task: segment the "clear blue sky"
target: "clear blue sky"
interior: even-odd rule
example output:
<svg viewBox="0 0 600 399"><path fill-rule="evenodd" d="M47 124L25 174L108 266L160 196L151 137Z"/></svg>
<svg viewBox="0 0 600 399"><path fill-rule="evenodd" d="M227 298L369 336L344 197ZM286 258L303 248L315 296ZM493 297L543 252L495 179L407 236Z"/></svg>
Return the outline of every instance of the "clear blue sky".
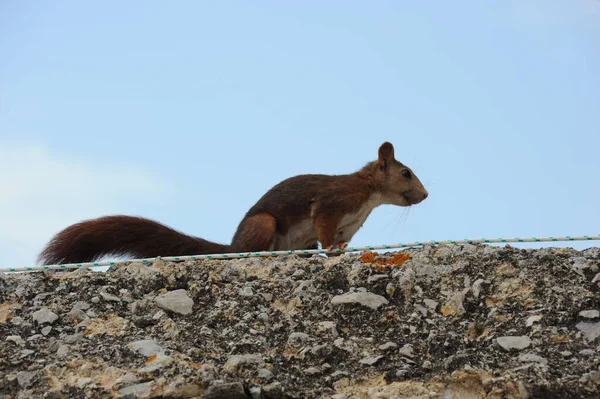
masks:
<svg viewBox="0 0 600 399"><path fill-rule="evenodd" d="M600 234L600 2L595 0L533 1L516 0L491 2L350 2L112 1L0 2L0 267L31 265L50 236L73 222L108 214L121 213L150 217L188 233L228 243L245 212L267 190L282 179L301 173L350 173L376 157L378 146L387 139L395 145L397 158L412 168L431 192L427 200L409 211L388 205L377 208L350 244L358 245L447 238Z"/></svg>

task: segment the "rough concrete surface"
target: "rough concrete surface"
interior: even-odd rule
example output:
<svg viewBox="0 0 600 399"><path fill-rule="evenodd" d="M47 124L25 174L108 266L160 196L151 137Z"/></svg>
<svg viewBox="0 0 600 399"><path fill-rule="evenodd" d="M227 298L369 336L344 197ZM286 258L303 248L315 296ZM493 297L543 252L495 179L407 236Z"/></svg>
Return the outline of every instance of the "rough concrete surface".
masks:
<svg viewBox="0 0 600 399"><path fill-rule="evenodd" d="M152 264L121 263L102 273L86 270L0 275L0 397L7 398L414 398L600 398L600 295L600 249L593 248L582 251L554 248L527 250L505 247L464 245L421 248L386 254L369 253L328 258L317 256L194 261L175 263L157 261Z"/></svg>

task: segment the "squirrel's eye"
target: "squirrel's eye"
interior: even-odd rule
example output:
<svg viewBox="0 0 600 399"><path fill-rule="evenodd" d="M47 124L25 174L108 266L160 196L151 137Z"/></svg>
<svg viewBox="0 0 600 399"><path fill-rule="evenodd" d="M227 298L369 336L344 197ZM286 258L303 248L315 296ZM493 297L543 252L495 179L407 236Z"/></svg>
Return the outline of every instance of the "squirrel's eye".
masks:
<svg viewBox="0 0 600 399"><path fill-rule="evenodd" d="M410 179L412 178L411 172L407 169L403 169L401 172L401 173L405 178Z"/></svg>

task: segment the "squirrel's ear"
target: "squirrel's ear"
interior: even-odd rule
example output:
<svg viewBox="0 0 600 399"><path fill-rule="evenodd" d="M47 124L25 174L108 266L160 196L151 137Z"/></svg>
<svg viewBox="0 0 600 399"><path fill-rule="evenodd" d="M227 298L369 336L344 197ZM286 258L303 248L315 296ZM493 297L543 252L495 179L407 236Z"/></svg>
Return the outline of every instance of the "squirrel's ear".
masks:
<svg viewBox="0 0 600 399"><path fill-rule="evenodd" d="M379 156L378 161L381 169L383 170L387 169L388 165L394 160L394 148L392 144L388 142L384 142L380 147L378 152Z"/></svg>

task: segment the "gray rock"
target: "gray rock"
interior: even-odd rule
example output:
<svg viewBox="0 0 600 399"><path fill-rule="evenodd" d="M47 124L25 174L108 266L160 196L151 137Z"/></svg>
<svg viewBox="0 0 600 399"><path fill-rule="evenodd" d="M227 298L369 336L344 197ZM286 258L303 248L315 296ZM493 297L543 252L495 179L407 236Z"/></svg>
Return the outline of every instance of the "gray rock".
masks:
<svg viewBox="0 0 600 399"><path fill-rule="evenodd" d="M302 297L305 296L310 296L309 294L317 292L317 290L314 286L312 280L299 280L297 286L294 290L293 292L294 294Z"/></svg>
<svg viewBox="0 0 600 399"><path fill-rule="evenodd" d="M577 329L582 332L588 341L592 342L600 336L600 322L591 323L589 322L581 322L576 325Z"/></svg>
<svg viewBox="0 0 600 399"><path fill-rule="evenodd" d="M90 308L91 305L86 302L82 301L77 301L79 302L76 302L72 309L77 309L84 310L84 311Z"/></svg>
<svg viewBox="0 0 600 399"><path fill-rule="evenodd" d="M394 349L398 347L398 346L396 343L392 342L387 342L377 347L381 350L385 350Z"/></svg>
<svg viewBox="0 0 600 399"><path fill-rule="evenodd" d="M425 305L426 306L433 311L435 311L439 303L433 300L427 298L423 300L423 302Z"/></svg>
<svg viewBox="0 0 600 399"><path fill-rule="evenodd" d="M202 326L200 330L200 334L203 335L209 336L213 335L213 330L205 326Z"/></svg>
<svg viewBox="0 0 600 399"><path fill-rule="evenodd" d="M35 351L27 349L25 349L21 352L21 356L19 357L23 358L27 357L35 353Z"/></svg>
<svg viewBox="0 0 600 399"><path fill-rule="evenodd" d="M18 345L20 346L24 346L26 342L20 336L16 335L10 335L6 337L5 341L8 342L13 342Z"/></svg>
<svg viewBox="0 0 600 399"><path fill-rule="evenodd" d="M448 303L454 310L456 315L460 316L465 314L464 303L465 296L463 292L456 292L450 299Z"/></svg>
<svg viewBox="0 0 600 399"><path fill-rule="evenodd" d="M142 340L132 342L127 345L130 349L143 355L144 356L151 356L157 354L164 354L165 350L155 341L150 339Z"/></svg>
<svg viewBox="0 0 600 399"><path fill-rule="evenodd" d="M530 353L528 354L524 354L520 356L519 356L518 360L521 362L526 363L538 363L542 365L547 365L549 361L545 358L535 354Z"/></svg>
<svg viewBox="0 0 600 399"><path fill-rule="evenodd" d="M43 307L43 308L33 313L33 319L39 324L44 324L46 323L51 324L58 320L58 315L51 311L45 307Z"/></svg>
<svg viewBox="0 0 600 399"><path fill-rule="evenodd" d="M359 361L362 364L371 366L376 364L379 361L385 357L381 355L378 356L371 356L363 358Z"/></svg>
<svg viewBox="0 0 600 399"><path fill-rule="evenodd" d="M396 290L396 288L393 283L388 283L386 286L386 293L391 297L393 296Z"/></svg>
<svg viewBox="0 0 600 399"><path fill-rule="evenodd" d="M246 392L245 394L244 388L241 382L234 382L230 383L220 382L216 382L208 388L205 393L205 399L247 399Z"/></svg>
<svg viewBox="0 0 600 399"><path fill-rule="evenodd" d="M304 370L304 372L305 374L310 375L316 375L321 373L321 370L315 367L310 367Z"/></svg>
<svg viewBox="0 0 600 399"><path fill-rule="evenodd" d="M414 350L412 345L410 344L406 344L399 350L399 354L411 358L414 356Z"/></svg>
<svg viewBox="0 0 600 399"><path fill-rule="evenodd" d="M29 388L35 381L38 375L38 371L19 371L17 374L17 379L18 385L22 388Z"/></svg>
<svg viewBox="0 0 600 399"><path fill-rule="evenodd" d="M423 317L427 316L427 309L423 306L419 304L415 304L415 309L421 313Z"/></svg>
<svg viewBox="0 0 600 399"><path fill-rule="evenodd" d="M268 302L271 302L273 298L273 295L270 293L263 293L259 294Z"/></svg>
<svg viewBox="0 0 600 399"><path fill-rule="evenodd" d="M68 345L60 345L56 353L58 355L56 356L62 357L66 356L69 353L70 349Z"/></svg>
<svg viewBox="0 0 600 399"><path fill-rule="evenodd" d="M526 326L529 327L531 327L534 323L539 321L542 319L542 315L534 315L527 318L526 322Z"/></svg>
<svg viewBox="0 0 600 399"><path fill-rule="evenodd" d="M343 377L348 376L348 373L343 371L337 370L331 374L331 378L335 380Z"/></svg>
<svg viewBox="0 0 600 399"><path fill-rule="evenodd" d="M475 298L479 298L479 294L480 296L482 286L485 281L484 279L477 279L473 284L471 288L472 290L473 295Z"/></svg>
<svg viewBox="0 0 600 399"><path fill-rule="evenodd" d="M121 298L112 294L105 292L101 290L99 293L102 298L104 301L113 302L121 302Z"/></svg>
<svg viewBox="0 0 600 399"><path fill-rule="evenodd" d="M596 310L584 310L579 312L579 316L583 317L584 318L593 319L600 318L600 311Z"/></svg>
<svg viewBox="0 0 600 399"><path fill-rule="evenodd" d="M248 286L246 286L241 290L240 295L244 297L252 297L254 294L254 292L252 288Z"/></svg>
<svg viewBox="0 0 600 399"><path fill-rule="evenodd" d="M592 349L583 349L578 353L584 356L594 356L596 353L597 352Z"/></svg>
<svg viewBox="0 0 600 399"><path fill-rule="evenodd" d="M84 320L88 317L84 311L80 309L76 308L73 308L67 315L67 319L72 322L78 322Z"/></svg>
<svg viewBox="0 0 600 399"><path fill-rule="evenodd" d="M289 335L288 339L288 343L307 342L310 338L311 337L307 334L302 332L294 332Z"/></svg>
<svg viewBox="0 0 600 399"><path fill-rule="evenodd" d="M301 269L297 269L292 275L292 277L297 279L302 277L307 273L303 270Z"/></svg>
<svg viewBox="0 0 600 399"><path fill-rule="evenodd" d="M379 280L388 278L388 275L386 274L373 274L375 275L371 275L367 278L367 282L371 284L378 281Z"/></svg>
<svg viewBox="0 0 600 399"><path fill-rule="evenodd" d="M187 295L187 291L183 289L179 289L177 290L171 291L166 294L158 296L155 301L156 301L157 306L165 310L185 315L191 314L194 303L192 299Z"/></svg>
<svg viewBox="0 0 600 399"><path fill-rule="evenodd" d="M396 370L395 376L399 378L403 378L408 374L409 370L400 369L402 370Z"/></svg>
<svg viewBox="0 0 600 399"><path fill-rule="evenodd" d="M331 335L335 338L337 338L339 334L338 333L336 328L336 324L335 322L327 321L323 321L318 323L319 328L321 331L325 331L331 333Z"/></svg>
<svg viewBox="0 0 600 399"><path fill-rule="evenodd" d="M41 329L41 331L42 335L47 336L52 331L52 327L51 326L47 326Z"/></svg>
<svg viewBox="0 0 600 399"><path fill-rule="evenodd" d="M259 315L258 313L257 319L258 319L264 322L268 322L269 320L269 315L267 313L263 312L262 311Z"/></svg>
<svg viewBox="0 0 600 399"><path fill-rule="evenodd" d="M116 379L115 383L120 384L126 383L125 384L138 382L138 379L136 375L131 372L129 372Z"/></svg>
<svg viewBox="0 0 600 399"><path fill-rule="evenodd" d="M273 373L269 370L265 368L262 368L258 370L257 374L258 378L260 378L267 381L273 378Z"/></svg>
<svg viewBox="0 0 600 399"><path fill-rule="evenodd" d="M265 363L261 355L255 354L245 354L243 355L233 355L229 357L225 365L224 364L224 369L228 371L235 371L243 365L252 365L258 368L264 368Z"/></svg>
<svg viewBox="0 0 600 399"><path fill-rule="evenodd" d="M64 342L68 344L71 344L84 341L85 339L85 337L80 333L74 333L76 334L66 336L64 339Z"/></svg>
<svg viewBox="0 0 600 399"><path fill-rule="evenodd" d="M275 381L271 383L262 387L263 391L267 397L272 398L283 398L283 391L284 393L283 387L281 383L277 381Z"/></svg>
<svg viewBox="0 0 600 399"><path fill-rule="evenodd" d="M77 379L76 384L78 387L82 388L88 385L92 382L92 378L88 377L82 377Z"/></svg>
<svg viewBox="0 0 600 399"><path fill-rule="evenodd" d="M132 395L135 397L141 397L146 395L150 390L154 381L150 381L138 384L128 386L120 389L119 392L122 396L128 395Z"/></svg>
<svg viewBox="0 0 600 399"><path fill-rule="evenodd" d="M155 355L151 361L147 361L144 368L139 370L143 372L151 372L161 368L172 363L173 359L165 354L165 350L153 340L139 340L126 345L132 350L144 356L149 357Z"/></svg>
<svg viewBox="0 0 600 399"><path fill-rule="evenodd" d="M503 349L507 350L514 349L521 350L526 348L531 345L531 339L527 336L505 336L503 337L497 337L496 341Z"/></svg>
<svg viewBox="0 0 600 399"><path fill-rule="evenodd" d="M331 301L332 305L341 304L357 303L375 310L382 305L388 304L388 300L382 296L369 292L356 292L352 293L347 293L340 295L334 296Z"/></svg>

